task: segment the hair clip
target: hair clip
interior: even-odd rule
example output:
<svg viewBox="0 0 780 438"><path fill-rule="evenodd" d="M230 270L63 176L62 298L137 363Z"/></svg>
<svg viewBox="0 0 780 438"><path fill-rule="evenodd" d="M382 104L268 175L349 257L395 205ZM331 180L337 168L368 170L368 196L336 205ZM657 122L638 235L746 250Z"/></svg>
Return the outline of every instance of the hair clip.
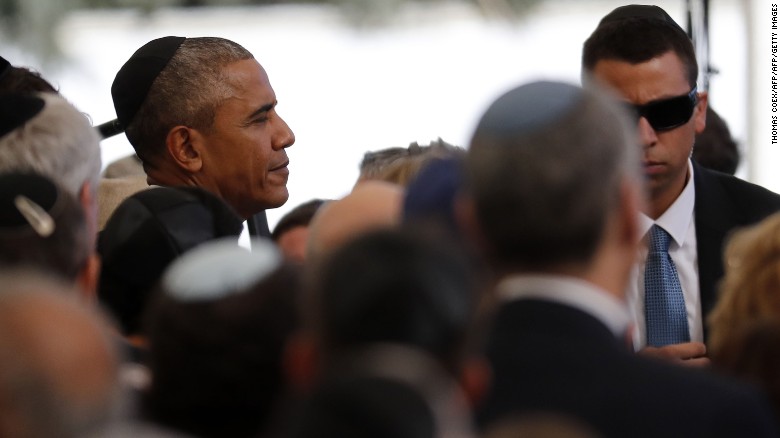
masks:
<svg viewBox="0 0 780 438"><path fill-rule="evenodd" d="M55 223L51 216L42 208L37 204L28 198L22 195L19 195L14 198L15 205L21 214L39 236L45 238L51 235L55 229Z"/></svg>

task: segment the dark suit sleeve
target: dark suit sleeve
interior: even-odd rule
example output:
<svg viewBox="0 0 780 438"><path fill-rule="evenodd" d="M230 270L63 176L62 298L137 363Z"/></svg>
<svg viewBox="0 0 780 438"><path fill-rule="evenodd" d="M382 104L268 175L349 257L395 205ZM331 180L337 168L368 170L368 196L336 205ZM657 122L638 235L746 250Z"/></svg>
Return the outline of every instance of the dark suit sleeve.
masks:
<svg viewBox="0 0 780 438"><path fill-rule="evenodd" d="M780 195L759 186L729 175L703 168L693 162L696 197L695 206L695 218L700 291L703 317L707 315L714 306L716 300L718 283L724 274L722 257L724 247L730 234L737 229L753 224L780 210ZM707 332L705 323L705 340Z"/></svg>

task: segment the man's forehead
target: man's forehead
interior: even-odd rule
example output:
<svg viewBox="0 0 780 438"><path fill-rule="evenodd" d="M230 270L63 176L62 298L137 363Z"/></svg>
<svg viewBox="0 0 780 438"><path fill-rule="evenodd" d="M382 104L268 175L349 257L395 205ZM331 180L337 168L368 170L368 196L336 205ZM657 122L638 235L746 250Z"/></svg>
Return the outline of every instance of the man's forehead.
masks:
<svg viewBox="0 0 780 438"><path fill-rule="evenodd" d="M253 59L248 59L229 64L225 67L224 72L225 82L230 87L230 92L223 103L231 101L238 102L244 102L247 106L257 107L253 109L258 109L269 104L274 105L276 101L276 96L265 71L259 63Z"/></svg>
<svg viewBox="0 0 780 438"><path fill-rule="evenodd" d="M264 68L254 58L250 58L233 62L226 64L222 70L222 74L226 80L230 81L233 85L246 86L266 85L270 87L270 82L267 74Z"/></svg>
<svg viewBox="0 0 780 438"><path fill-rule="evenodd" d="M644 62L634 63L616 59L603 59L597 62L592 71L587 74L584 80L584 86L599 86L611 89L626 97L641 103L652 100L679 95L690 90L684 64L672 50L662 55Z"/></svg>

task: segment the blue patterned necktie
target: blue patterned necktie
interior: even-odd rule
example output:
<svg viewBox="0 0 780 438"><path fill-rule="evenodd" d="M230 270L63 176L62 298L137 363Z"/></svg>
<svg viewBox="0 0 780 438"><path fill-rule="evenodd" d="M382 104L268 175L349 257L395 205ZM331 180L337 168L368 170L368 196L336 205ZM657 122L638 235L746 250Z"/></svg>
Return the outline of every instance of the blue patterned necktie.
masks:
<svg viewBox="0 0 780 438"><path fill-rule="evenodd" d="M645 269L645 308L647 339L647 345L657 347L689 341L690 339L685 303L677 271L668 251L671 239L669 234L661 227L653 225L649 233L648 252Z"/></svg>

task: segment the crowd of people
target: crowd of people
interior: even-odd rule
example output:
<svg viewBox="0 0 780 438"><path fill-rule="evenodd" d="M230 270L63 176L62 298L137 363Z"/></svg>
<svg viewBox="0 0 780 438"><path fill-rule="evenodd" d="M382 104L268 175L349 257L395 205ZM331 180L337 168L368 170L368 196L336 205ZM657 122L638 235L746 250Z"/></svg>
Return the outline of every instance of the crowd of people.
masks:
<svg viewBox="0 0 780 438"><path fill-rule="evenodd" d="M542 80L520 85L497 98L482 115L468 145L456 146L443 141L366 151L355 186L343 199L314 199L294 208L270 230L264 212L287 203L288 156L296 136L276 110L277 98L263 66L241 44L218 37L161 37L137 49L117 73L111 91L118 119L97 128L38 72L0 60L0 437L472 438L531 437L777 437L780 428L780 195L733 176L740 155L723 122L709 107L707 91L696 88L699 70L691 39L661 7L630 4L607 13L583 45L581 85ZM100 140L124 132L136 154L101 171Z"/></svg>

